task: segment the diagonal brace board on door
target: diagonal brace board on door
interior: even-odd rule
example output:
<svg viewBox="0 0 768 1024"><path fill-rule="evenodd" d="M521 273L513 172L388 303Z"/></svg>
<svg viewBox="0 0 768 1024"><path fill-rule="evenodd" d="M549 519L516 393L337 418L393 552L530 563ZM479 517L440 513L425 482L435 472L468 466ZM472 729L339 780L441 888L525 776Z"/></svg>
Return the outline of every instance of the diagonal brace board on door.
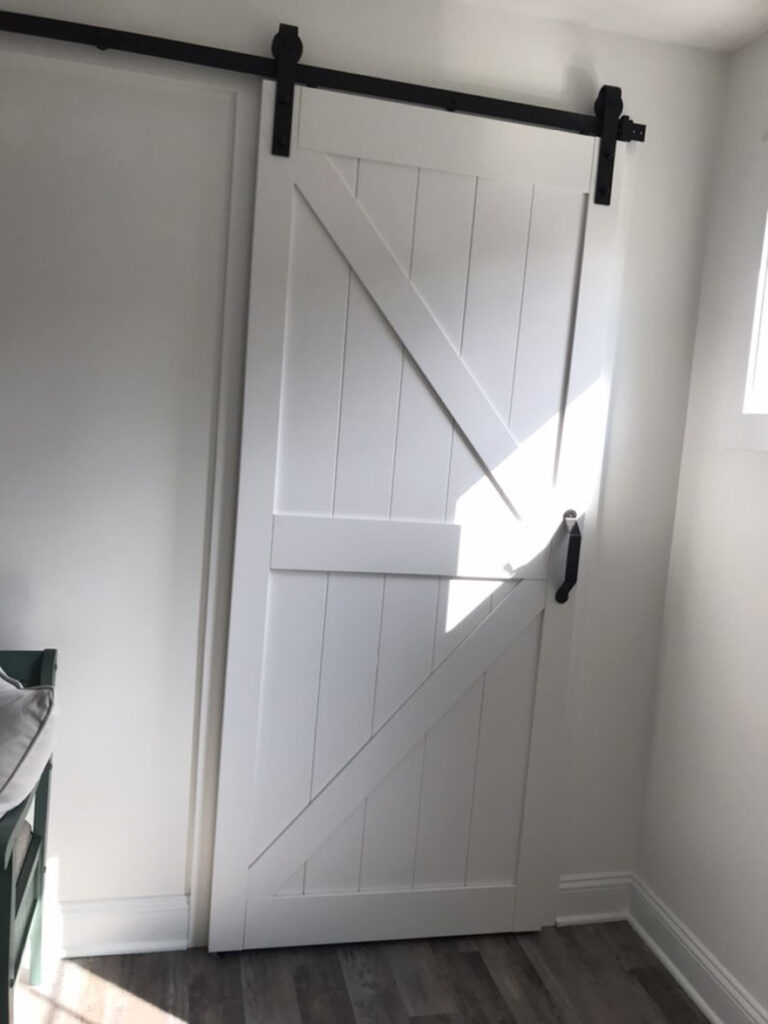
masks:
<svg viewBox="0 0 768 1024"><path fill-rule="evenodd" d="M645 141L646 126L624 116L621 90L615 86L603 85L595 102L593 115L577 113L472 94L301 64L302 45L296 26L281 24L273 42L273 58L86 24L0 10L0 30L92 46L102 50L110 49L202 66L211 67L278 81L273 128L273 155L289 156L293 105L293 91L296 84L396 101L599 137L601 141L594 200L597 205L609 205L611 199L616 142Z"/></svg>
<svg viewBox="0 0 768 1024"><path fill-rule="evenodd" d="M451 416L487 468L501 495L514 512L514 503L498 470L518 446L507 426L488 402L487 398L400 265L325 155L301 150L297 155L296 186L342 253L347 258L378 308L397 334Z"/></svg>

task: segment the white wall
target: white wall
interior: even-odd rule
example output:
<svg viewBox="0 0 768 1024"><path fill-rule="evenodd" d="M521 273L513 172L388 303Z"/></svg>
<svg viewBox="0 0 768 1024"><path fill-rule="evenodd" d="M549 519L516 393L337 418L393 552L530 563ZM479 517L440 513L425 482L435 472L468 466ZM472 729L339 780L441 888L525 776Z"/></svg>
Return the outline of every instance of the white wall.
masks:
<svg viewBox="0 0 768 1024"><path fill-rule="evenodd" d="M107 66L99 56L69 61L65 47L0 40L0 131L3 153L0 265L0 425L3 498L0 513L0 648L58 647L60 728L56 746L52 809L51 878L66 909L87 899L177 897L160 909L185 938L191 809L194 800L196 733L203 671L200 663L214 455L219 436L217 427L219 367L244 336L244 305L252 183L233 180L242 161L234 148L238 108L252 119L244 136L252 168L257 90L238 96L222 76L179 69L169 74L140 61ZM156 907L142 903L139 920L155 928ZM234 208L237 224L229 230L233 190L245 192Z"/></svg>
<svg viewBox="0 0 768 1024"><path fill-rule="evenodd" d="M307 61L588 111L603 82L622 85L628 113L649 125L647 144L621 152L631 165L633 208L628 228L626 283L619 314L619 348L604 500L592 600L581 611L583 626L570 701L570 747L563 871L569 873L623 870L632 867L637 838L661 616L697 301L704 213L725 59L718 55L510 15L494 7L427 0L330 0L183 2L156 3L144 0L108 5L96 0L6 0L7 6L28 12L76 19L266 53L278 20L299 23ZM116 859L106 874L88 869L102 855L67 810L78 789L58 783L55 846L68 849L66 888L72 899L136 894L136 870ZM168 838L186 820L178 807L179 794L159 784L152 793L153 821L166 817ZM183 873L177 856L171 873L155 868L149 856L140 885L142 892L177 892ZM148 835L140 815L112 815L111 827L126 849ZM85 725L65 723L61 744L74 764L76 746L86 748ZM115 713L110 701L88 710L90 735L98 735ZM131 782L114 795L125 807L138 807L140 786ZM121 726L139 747L147 721L126 719ZM193 738L188 728L172 759L189 760ZM105 792L111 771L106 759L90 768L100 771ZM191 691L176 695L186 715L195 697ZM161 736L159 709L144 710ZM27 617L24 628L35 637L42 635Z"/></svg>
<svg viewBox="0 0 768 1024"><path fill-rule="evenodd" d="M721 164L706 262L669 579L659 693L650 770L640 874L655 893L752 995L768 1008L768 872L765 865L768 846L768 677L765 645L766 621L768 454L726 449L731 396L727 386L751 329L768 182L758 169L758 154L768 136L768 39L766 35L733 58L720 150Z"/></svg>

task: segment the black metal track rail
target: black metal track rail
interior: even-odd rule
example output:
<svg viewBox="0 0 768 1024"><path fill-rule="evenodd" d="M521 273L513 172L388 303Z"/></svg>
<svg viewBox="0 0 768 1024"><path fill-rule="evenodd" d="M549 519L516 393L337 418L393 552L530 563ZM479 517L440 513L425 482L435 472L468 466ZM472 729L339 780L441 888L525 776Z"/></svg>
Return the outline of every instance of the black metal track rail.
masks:
<svg viewBox="0 0 768 1024"><path fill-rule="evenodd" d="M296 56L292 70L294 83L309 86L391 100L548 128L602 138L612 152L605 157L608 174L612 172L615 142L644 141L646 127L621 114L620 90L610 109L612 116L609 123L598 100L595 115L565 111L507 100L301 64ZM113 50L228 71L269 79L280 79L279 68L280 60L144 34L0 10L0 31L26 35L95 47L100 50ZM610 201L610 187L606 193L604 184L596 192L597 203ZM275 42L284 37L289 26L282 26ZM287 146L281 146L279 155L287 155ZM299 57L301 45L295 30Z"/></svg>

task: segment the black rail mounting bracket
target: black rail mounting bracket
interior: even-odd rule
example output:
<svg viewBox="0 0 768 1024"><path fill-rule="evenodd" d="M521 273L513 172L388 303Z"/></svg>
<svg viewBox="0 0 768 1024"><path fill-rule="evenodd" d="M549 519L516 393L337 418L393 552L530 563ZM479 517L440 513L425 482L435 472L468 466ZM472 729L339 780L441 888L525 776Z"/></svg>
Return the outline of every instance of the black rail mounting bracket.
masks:
<svg viewBox="0 0 768 1024"><path fill-rule="evenodd" d="M297 27L281 23L279 29L272 42L272 51L276 64L276 89L272 147L272 155L288 157L290 153L290 146L292 131L292 121L296 75L296 68L303 51L303 47Z"/></svg>
<svg viewBox="0 0 768 1024"><path fill-rule="evenodd" d="M621 89L614 86L603 85L599 92L594 108L598 123L600 141L594 202L599 205L610 205L612 191L616 144L620 136L621 117L623 108ZM628 130L630 122L626 119L625 130Z"/></svg>

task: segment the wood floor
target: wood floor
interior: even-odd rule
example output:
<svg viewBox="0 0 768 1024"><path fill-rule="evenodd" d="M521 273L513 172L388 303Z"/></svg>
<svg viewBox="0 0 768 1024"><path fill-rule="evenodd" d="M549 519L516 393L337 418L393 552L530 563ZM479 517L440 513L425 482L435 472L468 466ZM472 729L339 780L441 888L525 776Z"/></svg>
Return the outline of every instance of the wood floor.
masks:
<svg viewBox="0 0 768 1024"><path fill-rule="evenodd" d="M62 962L54 982L36 991L21 985L16 995L16 1024L331 1024L706 1024L702 1015L625 923L550 929L537 934L326 947L213 956L203 951L95 958Z"/></svg>

